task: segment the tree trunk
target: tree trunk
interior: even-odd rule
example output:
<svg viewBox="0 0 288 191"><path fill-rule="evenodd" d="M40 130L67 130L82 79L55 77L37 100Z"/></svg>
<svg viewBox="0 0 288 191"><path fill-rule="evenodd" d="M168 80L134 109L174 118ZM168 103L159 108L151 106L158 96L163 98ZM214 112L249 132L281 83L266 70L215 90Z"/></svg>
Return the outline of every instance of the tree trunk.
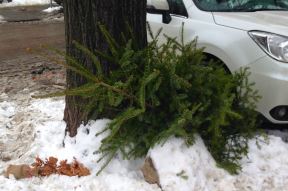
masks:
<svg viewBox="0 0 288 191"><path fill-rule="evenodd" d="M109 32L114 37L116 41L119 41L121 32L125 33L128 23L133 32L138 42L139 48L145 47L147 43L146 30L146 0L64 0L65 29L66 31L66 50L67 54L75 58L86 67L95 73L95 69L91 61L77 49L75 47L72 43L74 40L85 46L91 50L99 50L103 52L109 53L108 46L101 33L98 27L99 23L104 24ZM67 124L66 130L72 138L77 134L77 129L83 121L85 124L89 118L89 113L86 112L83 106L89 100L84 100L83 98L72 96L66 96L66 105L64 113L64 119ZM82 77L67 69L67 88L77 87L86 83L86 80ZM106 75L108 75L111 68L112 68L111 64L104 60L100 60Z"/></svg>

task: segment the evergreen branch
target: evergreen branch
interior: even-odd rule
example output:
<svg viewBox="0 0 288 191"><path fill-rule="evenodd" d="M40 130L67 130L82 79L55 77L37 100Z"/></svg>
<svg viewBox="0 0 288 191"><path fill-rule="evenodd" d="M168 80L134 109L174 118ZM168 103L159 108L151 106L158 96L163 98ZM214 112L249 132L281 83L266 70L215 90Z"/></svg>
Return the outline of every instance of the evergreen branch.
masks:
<svg viewBox="0 0 288 191"><path fill-rule="evenodd" d="M117 150L116 149L112 149L114 150L109 152L110 154L110 155L107 160L106 160L104 164L101 168L96 174L97 177L107 166L112 160L116 154L117 152Z"/></svg>
<svg viewBox="0 0 288 191"><path fill-rule="evenodd" d="M32 98L41 99L46 98L59 97L67 95L65 96L84 96L88 94L89 93L93 93L98 87L93 84L86 84L82 86L76 88L70 89L64 90L66 91L57 92L40 96L32 96Z"/></svg>
<svg viewBox="0 0 288 191"><path fill-rule="evenodd" d="M97 74L101 77L103 77L102 67L100 62L93 52L90 51L90 50L79 43L75 41L73 41L73 43L76 47L77 48L87 55L87 56L91 58L92 62L95 66L97 70Z"/></svg>
<svg viewBox="0 0 288 191"><path fill-rule="evenodd" d="M104 36L108 45L109 45L110 50L114 58L118 58L119 54L118 55L118 50L120 47L103 24L98 23L99 28L102 33Z"/></svg>
<svg viewBox="0 0 288 191"><path fill-rule="evenodd" d="M155 71L152 73L143 80L141 86L140 85L139 99L139 103L141 108L144 109L145 109L145 101L146 93L145 89L148 83L149 83L156 78L157 78L157 75L158 77L160 73L159 71Z"/></svg>
<svg viewBox="0 0 288 191"><path fill-rule="evenodd" d="M119 94L131 99L136 100L137 100L135 96L131 95L128 93L127 93L124 91L108 84L103 82L102 80L101 82L97 83L99 85L104 87L117 93L119 93Z"/></svg>
<svg viewBox="0 0 288 191"><path fill-rule="evenodd" d="M106 143L112 140L118 132L121 127L123 124L124 123L130 119L131 119L138 116L145 111L143 110L145 109L141 109L129 108L127 110L123 112L118 116L109 124L109 128L111 131L110 135L102 141L105 143L106 141Z"/></svg>
<svg viewBox="0 0 288 191"><path fill-rule="evenodd" d="M77 60L72 57L67 55L66 53L56 49L50 47L46 47L50 50L55 52L56 53L65 57L69 64L66 63L54 58L46 56L47 55L42 54L42 56L50 60L71 70L81 75L90 80L97 82L99 81L97 77L87 69L85 68L80 64L79 64Z"/></svg>
<svg viewBox="0 0 288 191"><path fill-rule="evenodd" d="M107 54L104 53L98 50L94 50L95 56L97 56L111 63L116 63L117 62L116 59L115 59Z"/></svg>

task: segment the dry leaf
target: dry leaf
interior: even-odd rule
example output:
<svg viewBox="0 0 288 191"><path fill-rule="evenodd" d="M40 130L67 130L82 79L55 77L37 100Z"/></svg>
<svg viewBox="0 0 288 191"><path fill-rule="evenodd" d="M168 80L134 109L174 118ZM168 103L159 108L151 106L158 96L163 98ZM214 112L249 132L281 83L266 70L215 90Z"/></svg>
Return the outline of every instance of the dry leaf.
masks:
<svg viewBox="0 0 288 191"><path fill-rule="evenodd" d="M69 176L77 176L81 177L82 176L86 176L90 175L90 173L89 169L85 167L82 163L78 162L74 157L74 160L71 165L67 163L67 160L60 161L60 164L57 166L58 159L54 157L49 157L49 159L46 159L45 162L38 157L35 159L35 163L32 165L39 168L39 175L42 176L48 176L52 174L57 174Z"/></svg>

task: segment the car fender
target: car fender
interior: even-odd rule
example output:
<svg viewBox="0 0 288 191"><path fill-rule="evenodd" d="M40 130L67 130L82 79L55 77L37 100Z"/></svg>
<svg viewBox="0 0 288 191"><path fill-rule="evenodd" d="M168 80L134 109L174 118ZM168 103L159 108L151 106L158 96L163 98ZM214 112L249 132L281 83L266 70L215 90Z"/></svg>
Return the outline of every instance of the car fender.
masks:
<svg viewBox="0 0 288 191"><path fill-rule="evenodd" d="M235 71L242 67L245 67L266 55L250 37L247 33L247 31L243 31L220 26L216 26L210 30L201 30L201 29L194 34L197 36L197 48L204 48L204 52L212 55L218 58L224 62L231 72ZM234 37L237 36L237 38Z"/></svg>

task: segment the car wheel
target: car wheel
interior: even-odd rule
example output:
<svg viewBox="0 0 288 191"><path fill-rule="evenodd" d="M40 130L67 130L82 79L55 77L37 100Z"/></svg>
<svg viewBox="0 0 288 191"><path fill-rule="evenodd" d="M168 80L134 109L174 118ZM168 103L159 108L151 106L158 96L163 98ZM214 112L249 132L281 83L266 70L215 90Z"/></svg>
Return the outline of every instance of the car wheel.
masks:
<svg viewBox="0 0 288 191"><path fill-rule="evenodd" d="M232 74L228 67L227 66L222 60L218 58L213 55L206 53L204 53L204 57L203 62L205 64L209 64L211 60L212 61L214 62L223 68L227 74Z"/></svg>
<svg viewBox="0 0 288 191"><path fill-rule="evenodd" d="M63 5L63 0L53 0L59 5Z"/></svg>
<svg viewBox="0 0 288 191"><path fill-rule="evenodd" d="M0 0L0 4L3 3L3 0ZM8 3L12 2L12 0L8 0Z"/></svg>

